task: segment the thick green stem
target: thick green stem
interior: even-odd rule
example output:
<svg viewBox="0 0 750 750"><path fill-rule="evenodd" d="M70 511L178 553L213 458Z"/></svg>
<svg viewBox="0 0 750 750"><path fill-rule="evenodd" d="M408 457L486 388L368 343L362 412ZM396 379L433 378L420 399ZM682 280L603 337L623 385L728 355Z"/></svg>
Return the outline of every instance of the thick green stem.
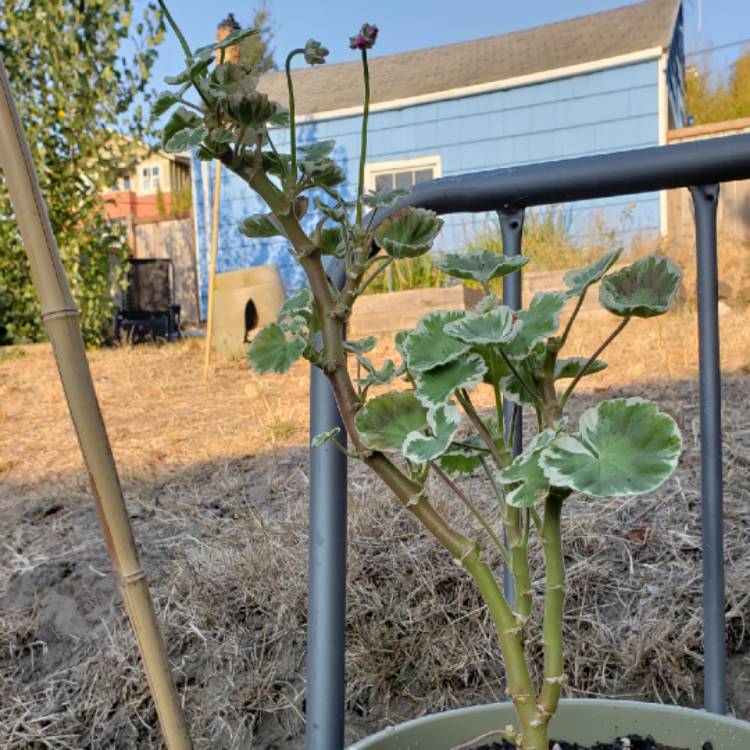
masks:
<svg viewBox="0 0 750 750"><path fill-rule="evenodd" d="M537 697L528 671L522 637L522 627L509 607L494 576L488 566L479 557L478 552L472 552L464 559L463 564L470 574L478 587L492 617L499 637L507 676L508 692L514 704L521 727L521 742L518 750L547 750L547 722L541 717L537 703Z"/></svg>
<svg viewBox="0 0 750 750"><path fill-rule="evenodd" d="M364 192L364 181L367 146L367 139L370 99L370 86L368 62L366 49L361 49L364 84L364 106L361 133L361 142L358 185L356 213L356 219L358 226L361 222L362 218L362 196Z"/></svg>
<svg viewBox="0 0 750 750"><path fill-rule="evenodd" d="M539 710L547 721L556 711L559 701L562 683L564 682L562 636L563 612L565 593L565 575L561 536L561 511L565 494L551 490L545 501L542 535L542 540L546 569L546 580L544 602L543 636L544 654L544 682L539 701Z"/></svg>

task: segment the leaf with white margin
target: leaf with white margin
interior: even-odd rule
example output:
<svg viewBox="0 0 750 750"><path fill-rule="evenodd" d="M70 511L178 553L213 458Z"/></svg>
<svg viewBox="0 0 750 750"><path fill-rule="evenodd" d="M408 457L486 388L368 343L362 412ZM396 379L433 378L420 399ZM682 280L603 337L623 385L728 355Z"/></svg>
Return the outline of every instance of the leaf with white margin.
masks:
<svg viewBox="0 0 750 750"><path fill-rule="evenodd" d="M667 257L651 256L639 260L631 265L603 278L599 292L600 302L603 307L614 314L623 317L633 316L647 318L663 314L667 312L679 287L682 277L682 273L678 266Z"/></svg>
<svg viewBox="0 0 750 750"><path fill-rule="evenodd" d="M358 379L357 382L361 388L367 388L373 385L384 385L390 383L397 374L395 363L388 358L379 369L375 367L369 359L363 355L358 355L357 358L362 367L366 370L368 374L366 378Z"/></svg>
<svg viewBox="0 0 750 750"><path fill-rule="evenodd" d="M451 474L471 474L482 466L482 452L469 449L462 446L456 446L454 443L438 460L438 465L444 471Z"/></svg>
<svg viewBox="0 0 750 750"><path fill-rule="evenodd" d="M607 400L585 411L580 420L578 436L560 436L545 450L540 460L541 469L552 484L566 487L597 497L643 494L657 489L675 470L681 450L681 436L675 420L669 415L659 411L655 403L638 398Z"/></svg>
<svg viewBox="0 0 750 750"><path fill-rule="evenodd" d="M274 216L270 214L255 214L245 218L238 228L241 234L251 238L268 238L278 236L285 236L284 231L282 227Z"/></svg>
<svg viewBox="0 0 750 750"><path fill-rule="evenodd" d="M555 380L573 378L577 376L588 360L588 358L580 357L573 357L566 359L561 359L556 361L554 374ZM587 368L584 376L586 376L600 372L607 368L608 364L602 360L596 359Z"/></svg>
<svg viewBox="0 0 750 750"><path fill-rule="evenodd" d="M370 352L375 346L378 340L376 336L371 336L357 340L344 340L343 347L345 351L355 354L364 354Z"/></svg>
<svg viewBox="0 0 750 750"><path fill-rule="evenodd" d="M487 369L483 359L477 354L470 354L426 371L419 371L415 372L416 396L425 407L429 409L445 404L458 389L471 390L482 381Z"/></svg>
<svg viewBox="0 0 750 750"><path fill-rule="evenodd" d="M311 442L312 447L320 447L329 441L335 438L341 431L339 427L334 427L334 428L326 432L319 433L314 436Z"/></svg>
<svg viewBox="0 0 750 750"><path fill-rule="evenodd" d="M520 331L503 350L510 359L522 359L530 353L537 342L556 333L559 328L561 311L565 305L567 298L565 292L554 291L550 292L539 292L531 300L528 309L519 311L516 315L522 324Z"/></svg>
<svg viewBox="0 0 750 750"><path fill-rule="evenodd" d="M407 437L402 448L402 453L406 459L415 463L424 463L436 459L448 449L462 422L460 413L454 405L442 405L429 411L427 415L427 422L432 433L431 437L419 431L412 431Z"/></svg>
<svg viewBox="0 0 750 750"><path fill-rule="evenodd" d="M523 256L505 256L489 251L482 252L472 252L461 254L447 254L438 265L446 274L458 278L477 281L485 288L492 280L517 271L529 262L530 258Z"/></svg>
<svg viewBox="0 0 750 750"><path fill-rule="evenodd" d="M470 344L484 345L489 344L506 344L517 335L523 325L512 309L506 306L500 306L480 315L467 315L461 319L445 326L444 330L448 335Z"/></svg>
<svg viewBox="0 0 750 750"><path fill-rule="evenodd" d="M390 191L386 191L363 195L361 200L364 205L370 208L377 208L389 206L394 204L401 198L409 195L410 190L402 188L398 188Z"/></svg>
<svg viewBox="0 0 750 750"><path fill-rule="evenodd" d="M278 317L292 316L305 313L309 314L312 313L313 303L313 295L309 288L305 287L285 301L279 310Z"/></svg>
<svg viewBox="0 0 750 750"><path fill-rule="evenodd" d="M563 278L564 282L569 288L567 293L569 297L578 296L582 294L593 284L600 280L614 264L618 259L622 252L622 247L605 254L595 261L581 268L568 271Z"/></svg>
<svg viewBox="0 0 750 750"><path fill-rule="evenodd" d="M355 416L355 425L363 444L372 450L396 451L401 449L407 436L415 431L421 431L427 427L427 412L411 391L403 391L389 393L368 400Z"/></svg>
<svg viewBox="0 0 750 750"><path fill-rule="evenodd" d="M405 352L409 370L414 372L428 370L446 363L458 358L469 350L469 345L448 335L444 331L445 326L464 317L464 311L441 311L429 313L420 320L414 330L403 341L402 345Z"/></svg>
<svg viewBox="0 0 750 750"><path fill-rule="evenodd" d="M287 371L302 355L308 345L305 339L292 333L289 337L277 323L271 323L263 328L254 338L247 352L247 358L252 366L258 373L263 374L272 372L281 374Z"/></svg>
<svg viewBox="0 0 750 750"><path fill-rule="evenodd" d="M550 445L567 423L567 419L563 419L553 428L547 428L536 436L521 454L516 457L511 464L499 473L500 481L504 484L521 483L506 493L505 499L508 505L519 508L526 508L531 507L545 496L550 485L549 481L542 470L539 463L543 450Z"/></svg>
<svg viewBox="0 0 750 750"><path fill-rule="evenodd" d="M468 474L472 473L481 467L483 458L489 457L489 451L480 437L476 433L461 439L461 446L454 442L449 448L438 460L439 467L448 473L463 474ZM496 447L501 455L509 457L509 450L501 433L497 431L497 424L488 419L487 426L493 436Z"/></svg>
<svg viewBox="0 0 750 750"><path fill-rule="evenodd" d="M384 220L375 232L374 238L377 245L393 258L405 258L416 257L424 254L430 250L436 237L442 228L444 222L435 212L421 208L407 207L396 212Z"/></svg>

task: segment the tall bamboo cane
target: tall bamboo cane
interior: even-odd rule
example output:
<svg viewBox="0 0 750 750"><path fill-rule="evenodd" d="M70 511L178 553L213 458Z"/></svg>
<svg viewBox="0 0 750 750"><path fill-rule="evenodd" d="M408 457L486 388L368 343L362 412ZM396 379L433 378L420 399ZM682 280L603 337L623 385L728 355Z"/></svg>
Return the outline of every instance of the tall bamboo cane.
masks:
<svg viewBox="0 0 750 750"><path fill-rule="evenodd" d="M2 61L0 56L0 161L41 303L43 321L51 342L69 409L90 478L102 527L114 569L118 573L123 598L138 644L167 747L171 750L191 750L192 746L179 698L171 674L168 658L134 540L117 472L91 376L79 326L78 313L65 276L45 205Z"/></svg>
<svg viewBox="0 0 750 750"><path fill-rule="evenodd" d="M218 250L221 180L221 172L222 164L215 160L215 175L213 204L211 250L209 271L208 294L207 327L206 344L204 366L204 379L208 379L212 343L213 321L213 310L215 295L215 280Z"/></svg>

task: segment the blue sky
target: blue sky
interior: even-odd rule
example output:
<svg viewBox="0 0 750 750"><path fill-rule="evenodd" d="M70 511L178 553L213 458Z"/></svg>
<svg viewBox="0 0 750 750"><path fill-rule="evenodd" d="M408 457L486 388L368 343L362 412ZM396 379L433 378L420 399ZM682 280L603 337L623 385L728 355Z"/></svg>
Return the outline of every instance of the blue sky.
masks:
<svg viewBox="0 0 750 750"><path fill-rule="evenodd" d="M389 54L499 34L597 12L628 4L627 0L531 0L521 3L502 0L383 0L377 2L354 0L268 0L276 31L275 45L277 62L282 61L286 52L311 37L321 40L331 51L329 62L340 62L356 58L347 45L348 38L365 21L378 24L381 32L376 49L378 54ZM750 0L684 0L687 13L686 35L688 52L750 38ZM244 26L252 20L254 0L215 0L211 4L201 0L171 0L169 6L193 48L213 41L216 25L231 11ZM164 76L181 69L182 53L172 33L160 48L154 76L154 87L161 89ZM715 52L713 62L719 66L729 65L741 48L734 48ZM700 4L701 30L697 29Z"/></svg>

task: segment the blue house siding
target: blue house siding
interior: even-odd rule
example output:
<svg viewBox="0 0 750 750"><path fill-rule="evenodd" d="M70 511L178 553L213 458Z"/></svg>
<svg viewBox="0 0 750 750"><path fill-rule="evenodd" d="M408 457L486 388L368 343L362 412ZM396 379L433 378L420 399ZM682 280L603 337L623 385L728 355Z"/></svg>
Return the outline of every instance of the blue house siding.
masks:
<svg viewBox="0 0 750 750"><path fill-rule="evenodd" d="M658 58L618 67L503 90L370 113L368 164L423 156L439 155L443 176L649 146L659 144L658 85ZM262 204L238 178L224 170L222 174L221 213L218 271L268 263L278 264L289 291L305 282L282 242L250 240L239 233L236 226L246 215L265 210ZM659 228L659 201L657 193L633 198L583 202L561 208L569 218L572 234L583 237L597 217L615 226L634 199L630 222L632 232L657 232ZM347 116L310 122L299 125L300 142L334 139L337 144L334 154L345 170L349 195L356 186L361 117ZM214 165L193 161L194 200L202 307L205 311ZM441 249L459 250L474 233L491 227L491 216L450 215L437 246ZM273 131L275 146L283 151L288 143L288 131ZM310 227L315 217L305 219Z"/></svg>

